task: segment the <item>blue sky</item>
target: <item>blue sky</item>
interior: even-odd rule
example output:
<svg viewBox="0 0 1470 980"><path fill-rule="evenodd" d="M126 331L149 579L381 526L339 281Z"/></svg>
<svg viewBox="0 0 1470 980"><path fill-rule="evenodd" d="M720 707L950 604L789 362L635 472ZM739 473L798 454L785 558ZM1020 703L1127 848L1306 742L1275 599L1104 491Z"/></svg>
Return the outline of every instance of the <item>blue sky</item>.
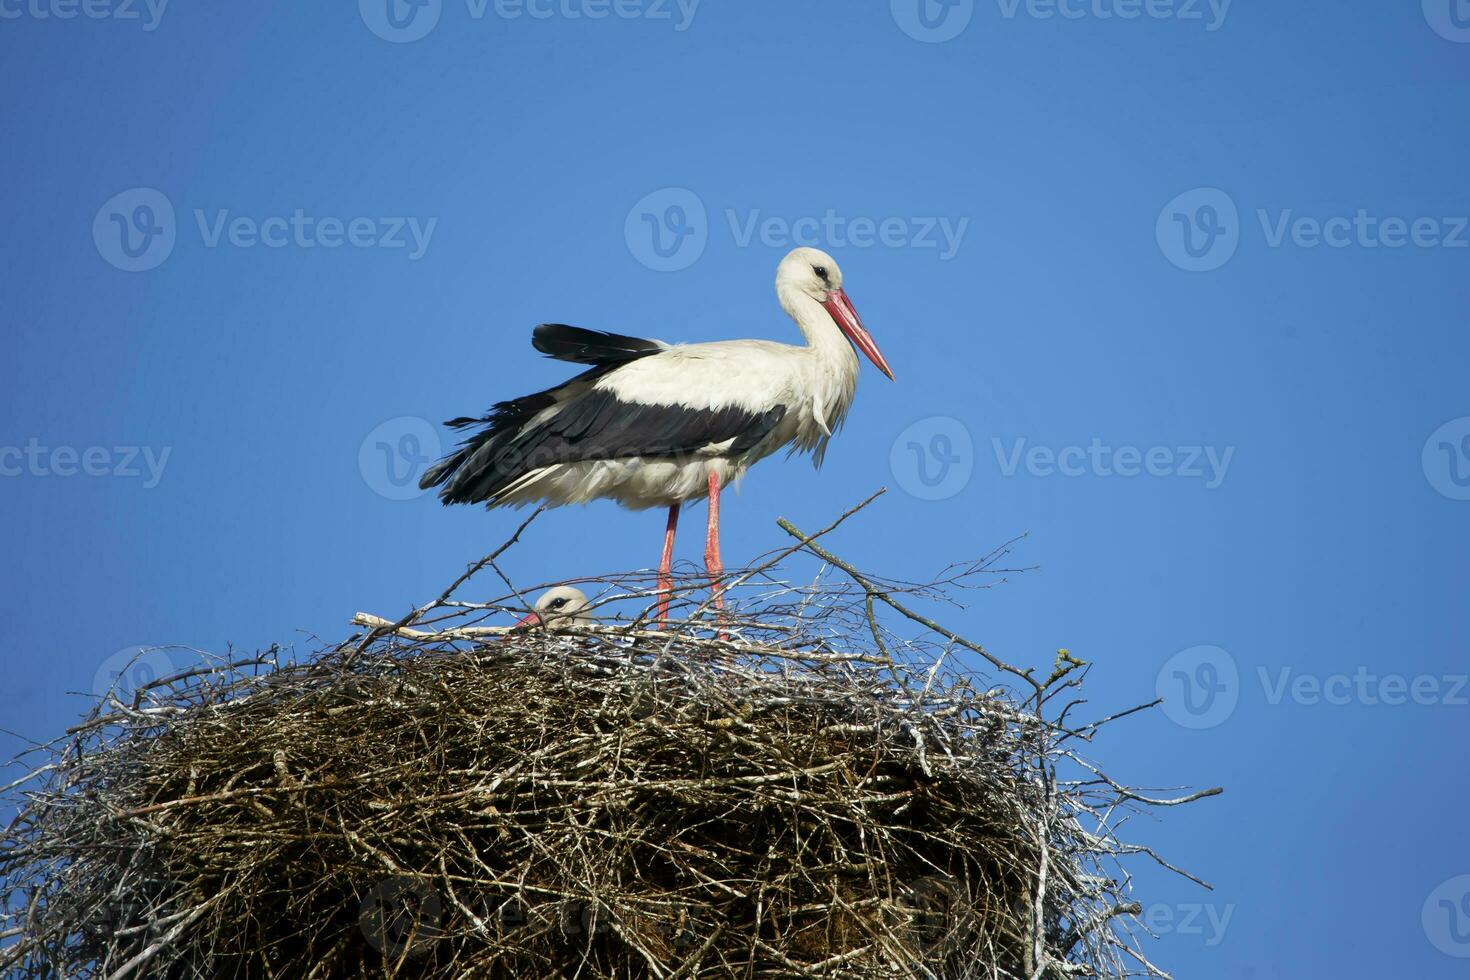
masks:
<svg viewBox="0 0 1470 980"><path fill-rule="evenodd" d="M891 492L831 545L861 566L911 579L1027 532L1009 560L1038 568L984 593L951 623L1015 662L1048 664L1058 646L1095 663L1087 693L1098 715L1166 694L1166 709L1116 725L1092 750L1117 778L1152 786L1225 785L1226 795L1134 825L1133 833L1217 886L1213 893L1139 867L1160 961L1181 977L1462 976L1470 946L1470 867L1465 834L1470 499L1470 184L1470 5L1461 0L1360 4L1094 0L677 3L672 0L442 0L214 7L122 0L0 0L3 325L10 367L0 397L0 532L5 544L3 727L37 738L63 730L116 653L145 643L247 649L343 636L354 610L395 613L429 597L512 530L519 514L443 508L402 485L440 438L432 424L566 376L528 348L529 328L548 319L676 340L794 336L770 289L776 261L794 242L828 246L899 381L866 369L852 416L822 471L774 457L724 507L728 564L781 544L777 515L814 528L882 484ZM525 583L648 566L656 560L662 517L599 505L543 515L510 565ZM680 558L699 559L699 508L686 517Z"/></svg>

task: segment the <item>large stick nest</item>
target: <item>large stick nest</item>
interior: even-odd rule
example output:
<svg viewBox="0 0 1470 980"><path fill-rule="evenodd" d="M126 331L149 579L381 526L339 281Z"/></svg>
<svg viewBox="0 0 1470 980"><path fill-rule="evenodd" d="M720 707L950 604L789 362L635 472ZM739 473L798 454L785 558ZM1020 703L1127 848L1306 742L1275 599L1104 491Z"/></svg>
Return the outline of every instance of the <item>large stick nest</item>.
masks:
<svg viewBox="0 0 1470 980"><path fill-rule="evenodd" d="M854 584L780 585L771 564L738 576L722 634L693 602L670 630L612 620L614 600L647 606L650 590L639 576L604 583L596 628L494 633L483 625L516 598L478 605L443 597L399 623L378 626L299 664L277 655L215 662L107 699L19 785L20 811L0 847L0 971L35 977L899 977L1114 977L1152 971L1124 924L1134 910L1115 859L1133 851L1110 834L1113 809L1146 800L1090 771L1068 783L1056 771L1093 732L1047 718L1051 698L1086 672L1065 659L1046 682L1014 668L1017 695L940 662L973 644L943 632L902 638L873 612L875 596L913 618L895 596L938 593L989 571L978 562L923 588L857 576Z"/></svg>

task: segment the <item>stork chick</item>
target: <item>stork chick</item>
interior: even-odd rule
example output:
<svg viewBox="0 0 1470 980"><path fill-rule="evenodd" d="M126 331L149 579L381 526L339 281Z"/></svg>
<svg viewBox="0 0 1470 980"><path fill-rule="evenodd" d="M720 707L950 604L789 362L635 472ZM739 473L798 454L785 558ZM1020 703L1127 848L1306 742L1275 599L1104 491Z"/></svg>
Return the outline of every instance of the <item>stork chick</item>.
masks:
<svg viewBox="0 0 1470 980"><path fill-rule="evenodd" d="M533 605L533 611L518 621L517 626L537 627L553 630L591 625L593 620L588 611L591 602L581 590L570 586L557 586L539 596Z"/></svg>

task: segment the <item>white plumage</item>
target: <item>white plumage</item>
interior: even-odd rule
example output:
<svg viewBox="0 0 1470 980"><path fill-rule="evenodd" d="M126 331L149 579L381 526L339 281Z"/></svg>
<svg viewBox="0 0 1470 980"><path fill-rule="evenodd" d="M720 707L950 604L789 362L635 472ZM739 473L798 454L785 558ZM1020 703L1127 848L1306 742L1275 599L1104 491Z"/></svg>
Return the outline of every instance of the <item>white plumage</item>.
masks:
<svg viewBox="0 0 1470 980"><path fill-rule="evenodd" d="M482 502L496 506L542 502L553 506L610 498L630 508L671 507L661 574L666 578L679 505L708 495L711 507L706 560L712 574L718 574L718 499L720 490L756 462L782 448L812 453L819 466L828 441L843 423L855 393L859 367L854 344L892 379L892 373L846 295L835 259L818 249L798 247L777 267L776 296L806 338L805 346L750 340L674 345L557 325L538 326L532 344L549 355L592 367L556 388L496 405L486 417L451 421L454 427L481 426L458 450L425 473L423 487L445 484L440 494L445 503Z"/></svg>
<svg viewBox="0 0 1470 980"><path fill-rule="evenodd" d="M532 626L555 630L570 626L589 626L594 620L588 611L590 603L584 592L572 586L556 586L541 594L533 604L533 611L519 621L519 626Z"/></svg>
<svg viewBox="0 0 1470 980"><path fill-rule="evenodd" d="M690 446L687 455L647 457L639 455L558 463L533 470L500 493L497 502L516 504L544 501L561 504L611 498L634 510L666 505L706 496L709 473L718 473L721 488L742 476L750 465L788 445L795 450L810 451L819 466L829 437L841 426L855 393L859 363L850 345L839 336L840 345L834 352L757 340L747 340L671 346L660 354L633 361L598 380L591 386L629 404L658 405L689 412L733 407L757 416L779 405L786 409L782 417L760 443L735 455L730 452L736 436ZM536 421L550 419L583 393L573 389Z"/></svg>

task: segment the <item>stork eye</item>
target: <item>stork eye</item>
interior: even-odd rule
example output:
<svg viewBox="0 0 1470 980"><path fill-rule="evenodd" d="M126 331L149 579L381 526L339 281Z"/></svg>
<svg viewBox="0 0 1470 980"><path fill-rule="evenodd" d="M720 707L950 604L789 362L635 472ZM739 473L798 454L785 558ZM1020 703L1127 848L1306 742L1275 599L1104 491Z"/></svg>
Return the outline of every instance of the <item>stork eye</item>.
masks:
<svg viewBox="0 0 1470 980"><path fill-rule="evenodd" d="M550 608L554 610L564 607L568 601L565 597L560 597L553 600L550 604Z"/></svg>
<svg viewBox="0 0 1470 980"><path fill-rule="evenodd" d="M828 280L829 276L828 271L825 266L815 266L814 271L824 282Z"/></svg>

